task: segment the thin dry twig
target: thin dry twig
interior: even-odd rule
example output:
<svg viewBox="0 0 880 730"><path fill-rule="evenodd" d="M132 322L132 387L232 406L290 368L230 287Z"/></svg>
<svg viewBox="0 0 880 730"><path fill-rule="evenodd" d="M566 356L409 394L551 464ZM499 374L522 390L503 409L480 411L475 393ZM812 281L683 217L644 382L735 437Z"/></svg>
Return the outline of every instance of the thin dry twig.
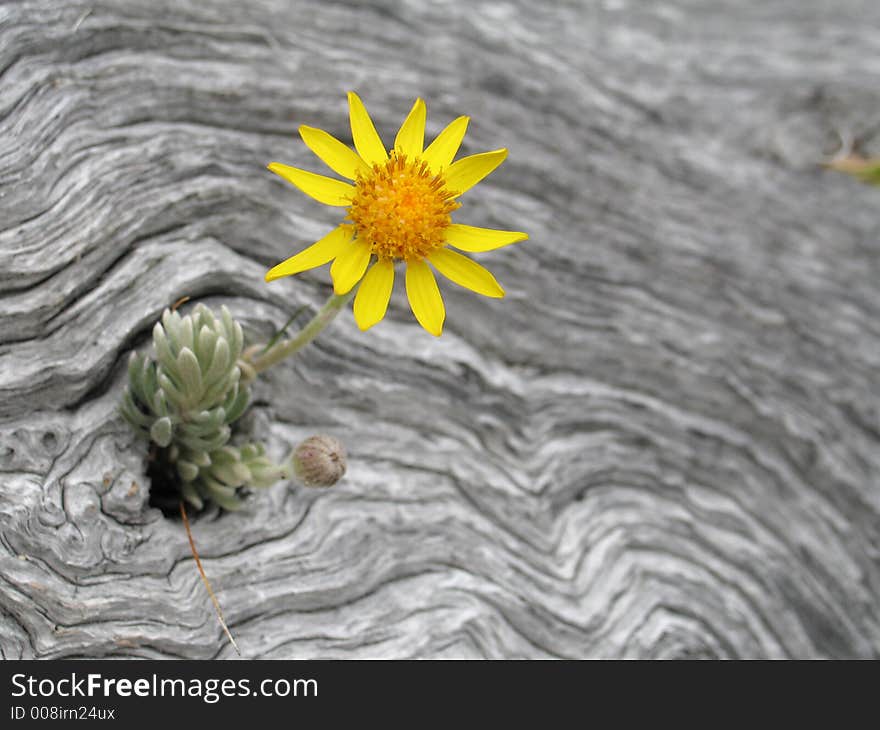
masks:
<svg viewBox="0 0 880 730"><path fill-rule="evenodd" d="M187 295L180 298L172 305L171 310L172 312L177 310L181 306L185 303L190 300L190 297Z"/></svg>
<svg viewBox="0 0 880 730"><path fill-rule="evenodd" d="M180 500L180 510L193 556L204 584L214 605L219 622L227 637L238 655L241 656L241 653L227 626L218 600L215 595L205 572L202 566L192 535L183 500Z"/></svg>

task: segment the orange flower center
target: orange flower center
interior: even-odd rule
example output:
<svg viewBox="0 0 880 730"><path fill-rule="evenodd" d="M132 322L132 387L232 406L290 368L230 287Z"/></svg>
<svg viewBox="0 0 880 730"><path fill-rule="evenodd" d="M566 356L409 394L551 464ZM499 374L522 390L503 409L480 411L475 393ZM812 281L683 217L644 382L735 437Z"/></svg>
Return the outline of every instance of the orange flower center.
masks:
<svg viewBox="0 0 880 730"><path fill-rule="evenodd" d="M461 205L453 199L456 193L445 190L443 178L430 172L426 162L418 160L408 161L406 157L392 152L388 161L382 164L375 164L369 174L357 177L355 191L347 217L354 223L357 238L369 241L373 253L382 258L411 260L423 258L432 251L444 245L444 232L451 222L450 213Z"/></svg>

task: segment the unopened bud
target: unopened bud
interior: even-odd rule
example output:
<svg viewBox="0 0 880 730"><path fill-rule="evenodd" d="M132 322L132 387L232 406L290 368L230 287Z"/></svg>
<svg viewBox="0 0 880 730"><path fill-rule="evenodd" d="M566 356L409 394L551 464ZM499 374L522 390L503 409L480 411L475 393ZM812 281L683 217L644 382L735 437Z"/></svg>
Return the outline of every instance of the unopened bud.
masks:
<svg viewBox="0 0 880 730"><path fill-rule="evenodd" d="M306 439L299 444L294 451L292 458L293 469L297 477L305 486L320 487L328 487L333 485L344 475L347 465L345 449L339 440L327 435L316 435Z"/></svg>

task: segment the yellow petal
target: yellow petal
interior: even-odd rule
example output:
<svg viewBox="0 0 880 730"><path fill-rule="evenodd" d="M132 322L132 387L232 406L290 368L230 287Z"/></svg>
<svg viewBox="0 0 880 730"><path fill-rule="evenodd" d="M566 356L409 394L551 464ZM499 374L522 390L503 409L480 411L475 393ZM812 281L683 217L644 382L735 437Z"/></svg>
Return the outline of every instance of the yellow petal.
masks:
<svg viewBox="0 0 880 730"><path fill-rule="evenodd" d="M274 162L268 165L268 169L288 181L313 198L327 205L336 206L349 206L355 190L354 186L344 182L279 163Z"/></svg>
<svg viewBox="0 0 880 730"><path fill-rule="evenodd" d="M340 226L329 233L318 241L297 254L272 268L264 277L267 282L323 265L336 257L350 241L353 234L350 226Z"/></svg>
<svg viewBox="0 0 880 730"><path fill-rule="evenodd" d="M390 259L381 259L371 267L364 277L358 289L353 308L354 316L359 328L363 331L368 329L383 319L386 312L393 286L394 276L394 265Z"/></svg>
<svg viewBox="0 0 880 730"><path fill-rule="evenodd" d="M394 147L397 152L405 155L411 160L422 154L423 149L426 114L426 108L423 100L418 98L397 134Z"/></svg>
<svg viewBox="0 0 880 730"><path fill-rule="evenodd" d="M363 103L356 93L349 92L348 97L350 109L350 120L353 140L358 153L365 162L369 165L385 162L388 158L386 150Z"/></svg>
<svg viewBox="0 0 880 730"><path fill-rule="evenodd" d="M469 118L465 116L461 116L449 124L428 147L421 157L428 162L430 168L436 173L450 166L459 148L468 126Z"/></svg>
<svg viewBox="0 0 880 730"><path fill-rule="evenodd" d="M505 148L469 156L454 162L445 173L446 185L447 189L461 194L472 187L489 174L503 162L509 152Z"/></svg>
<svg viewBox="0 0 880 730"><path fill-rule="evenodd" d="M436 267L439 272L457 284L483 295L495 298L500 298L504 296L504 291L489 271L480 265L468 258L447 248L441 248L429 255L428 260Z"/></svg>
<svg viewBox="0 0 880 730"><path fill-rule="evenodd" d="M428 265L422 260L408 262L406 273L406 289L411 308L417 320L421 326L434 336L440 336L445 318L445 308L433 273Z"/></svg>
<svg viewBox="0 0 880 730"><path fill-rule="evenodd" d="M445 231L445 239L447 243L461 250L472 252L483 252L493 250L510 244L528 239L528 233L483 228L460 224L450 224Z"/></svg>
<svg viewBox="0 0 880 730"><path fill-rule="evenodd" d="M369 172L369 168L357 154L347 146L325 131L304 125L298 129L304 142L330 169L343 176L352 180L356 179L358 173L365 174Z"/></svg>
<svg viewBox="0 0 880 730"><path fill-rule="evenodd" d="M363 240L357 239L352 243L346 246L338 253L331 267L331 275L334 285L334 290L337 295L341 295L350 291L363 276L371 256L371 245Z"/></svg>

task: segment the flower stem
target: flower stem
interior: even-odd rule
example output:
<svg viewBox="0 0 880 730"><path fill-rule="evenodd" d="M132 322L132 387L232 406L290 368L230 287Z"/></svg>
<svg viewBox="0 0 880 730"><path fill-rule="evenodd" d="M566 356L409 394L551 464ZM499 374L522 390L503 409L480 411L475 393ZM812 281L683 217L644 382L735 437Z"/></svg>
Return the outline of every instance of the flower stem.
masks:
<svg viewBox="0 0 880 730"><path fill-rule="evenodd" d="M263 346L257 346L249 349L244 358L253 369L255 375L260 373L297 352L303 347L312 341L335 317L351 299L354 293L353 291L343 295L332 294L323 306L295 337L276 343L265 352L259 353Z"/></svg>

